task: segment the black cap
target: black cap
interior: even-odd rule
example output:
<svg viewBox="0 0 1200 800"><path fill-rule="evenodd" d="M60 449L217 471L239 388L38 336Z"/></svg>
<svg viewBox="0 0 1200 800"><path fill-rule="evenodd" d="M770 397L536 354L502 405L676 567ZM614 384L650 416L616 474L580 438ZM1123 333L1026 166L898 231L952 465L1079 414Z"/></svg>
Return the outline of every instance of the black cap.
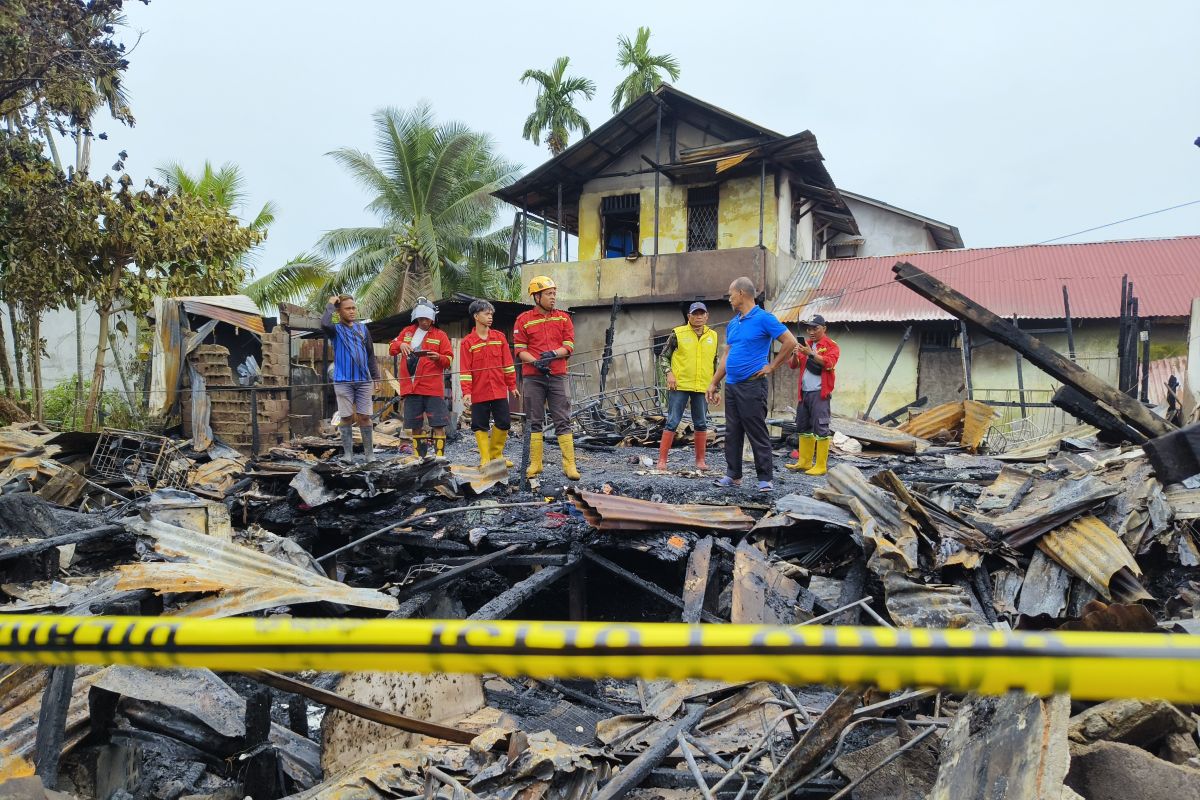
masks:
<svg viewBox="0 0 1200 800"><path fill-rule="evenodd" d="M826 320L822 315L814 314L807 319L802 321L801 324L805 327L809 327L826 326Z"/></svg>

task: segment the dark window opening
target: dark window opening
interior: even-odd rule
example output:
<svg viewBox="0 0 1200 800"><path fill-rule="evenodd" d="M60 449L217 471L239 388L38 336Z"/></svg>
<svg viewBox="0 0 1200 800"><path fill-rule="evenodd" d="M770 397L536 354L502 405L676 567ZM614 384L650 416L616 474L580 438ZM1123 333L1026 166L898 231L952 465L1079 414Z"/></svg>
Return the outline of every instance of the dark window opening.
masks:
<svg viewBox="0 0 1200 800"><path fill-rule="evenodd" d="M920 346L922 350L940 350L959 349L958 333L953 330L926 330L921 333Z"/></svg>
<svg viewBox="0 0 1200 800"><path fill-rule="evenodd" d="M639 241L640 197L636 194L601 197L601 209L603 254L603 258L614 258L627 257L637 253Z"/></svg>
<svg viewBox="0 0 1200 800"><path fill-rule="evenodd" d="M688 190L688 216L687 251L717 250L718 209L718 186L707 186Z"/></svg>
<svg viewBox="0 0 1200 800"><path fill-rule="evenodd" d="M860 240L849 240L851 241L836 242L832 243L828 246L827 255L828 259L837 259L854 258L858 256L860 247L863 242Z"/></svg>

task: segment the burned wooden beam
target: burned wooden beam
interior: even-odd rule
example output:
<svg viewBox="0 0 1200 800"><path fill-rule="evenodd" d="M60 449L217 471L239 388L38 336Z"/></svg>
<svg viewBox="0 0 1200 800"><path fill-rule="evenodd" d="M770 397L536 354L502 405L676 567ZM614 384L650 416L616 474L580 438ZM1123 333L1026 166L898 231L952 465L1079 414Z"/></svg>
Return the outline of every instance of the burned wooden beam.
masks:
<svg viewBox="0 0 1200 800"><path fill-rule="evenodd" d="M97 528L49 537L37 541L0 551L0 562L7 561L39 553L54 547L72 544L78 544L109 536L115 537L127 535L123 525L105 525Z"/></svg>
<svg viewBox="0 0 1200 800"><path fill-rule="evenodd" d="M1187 478L1200 473L1200 425L1191 425L1144 443L1142 447L1154 469L1157 478L1163 485L1181 482Z"/></svg>
<svg viewBox="0 0 1200 800"><path fill-rule="evenodd" d="M684 603L682 621L686 623L698 623L705 606L713 594L711 590L711 582L719 564L719 560L713 558L713 537L710 536L698 541L688 559L682 599Z"/></svg>
<svg viewBox="0 0 1200 800"><path fill-rule="evenodd" d="M899 261L893 268L896 280L957 318L983 328L993 338L1021 353L1025 358L1055 379L1110 407L1137 430L1149 437L1165 435L1175 429L1173 425L1151 412L1135 399L1123 393L987 309L909 263Z"/></svg>
<svg viewBox="0 0 1200 800"><path fill-rule="evenodd" d="M706 711L706 705L702 703L685 704L686 714L636 758L617 773L595 796L595 800L619 800L640 784L677 745L677 737L694 729Z"/></svg>
<svg viewBox="0 0 1200 800"><path fill-rule="evenodd" d="M1127 440L1135 444L1143 444L1148 441L1147 437L1120 418L1070 386L1064 385L1058 389L1052 398L1052 405L1063 410L1077 419L1100 430L1100 438L1107 442L1116 443Z"/></svg>
<svg viewBox="0 0 1200 800"><path fill-rule="evenodd" d="M65 736L66 719L71 699L75 675L75 665L53 667L42 699L36 736L34 761L37 775L47 789L54 789L57 784L58 768Z"/></svg>
<svg viewBox="0 0 1200 800"><path fill-rule="evenodd" d="M490 620L506 618L531 597L535 594L576 569L581 561L574 554L567 565L543 568L529 577L515 584L511 588L494 598L467 618L471 620Z"/></svg>
<svg viewBox="0 0 1200 800"><path fill-rule="evenodd" d="M663 601L678 608L682 611L685 606L683 599L644 579L606 558L588 550L583 554L587 560L649 593ZM714 623L721 623L725 621L710 612L701 610L700 617L702 621Z"/></svg>

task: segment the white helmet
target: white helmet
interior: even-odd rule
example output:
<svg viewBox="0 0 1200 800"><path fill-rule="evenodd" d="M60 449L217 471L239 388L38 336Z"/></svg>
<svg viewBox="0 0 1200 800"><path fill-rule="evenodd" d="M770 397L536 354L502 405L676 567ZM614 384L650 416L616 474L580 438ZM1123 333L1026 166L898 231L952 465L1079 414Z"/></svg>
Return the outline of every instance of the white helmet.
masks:
<svg viewBox="0 0 1200 800"><path fill-rule="evenodd" d="M416 305L411 313L411 319L414 321L423 318L435 321L437 311L436 306L424 297L418 297Z"/></svg>

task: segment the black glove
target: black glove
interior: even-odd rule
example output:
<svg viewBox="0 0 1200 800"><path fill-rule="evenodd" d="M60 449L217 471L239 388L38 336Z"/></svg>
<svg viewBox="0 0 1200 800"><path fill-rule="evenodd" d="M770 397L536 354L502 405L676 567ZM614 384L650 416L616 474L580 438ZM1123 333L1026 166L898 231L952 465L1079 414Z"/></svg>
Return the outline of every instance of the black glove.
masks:
<svg viewBox="0 0 1200 800"><path fill-rule="evenodd" d="M540 354L540 358L534 362L534 366L543 374L547 376L551 374L550 364L558 355L553 351L544 351Z"/></svg>

